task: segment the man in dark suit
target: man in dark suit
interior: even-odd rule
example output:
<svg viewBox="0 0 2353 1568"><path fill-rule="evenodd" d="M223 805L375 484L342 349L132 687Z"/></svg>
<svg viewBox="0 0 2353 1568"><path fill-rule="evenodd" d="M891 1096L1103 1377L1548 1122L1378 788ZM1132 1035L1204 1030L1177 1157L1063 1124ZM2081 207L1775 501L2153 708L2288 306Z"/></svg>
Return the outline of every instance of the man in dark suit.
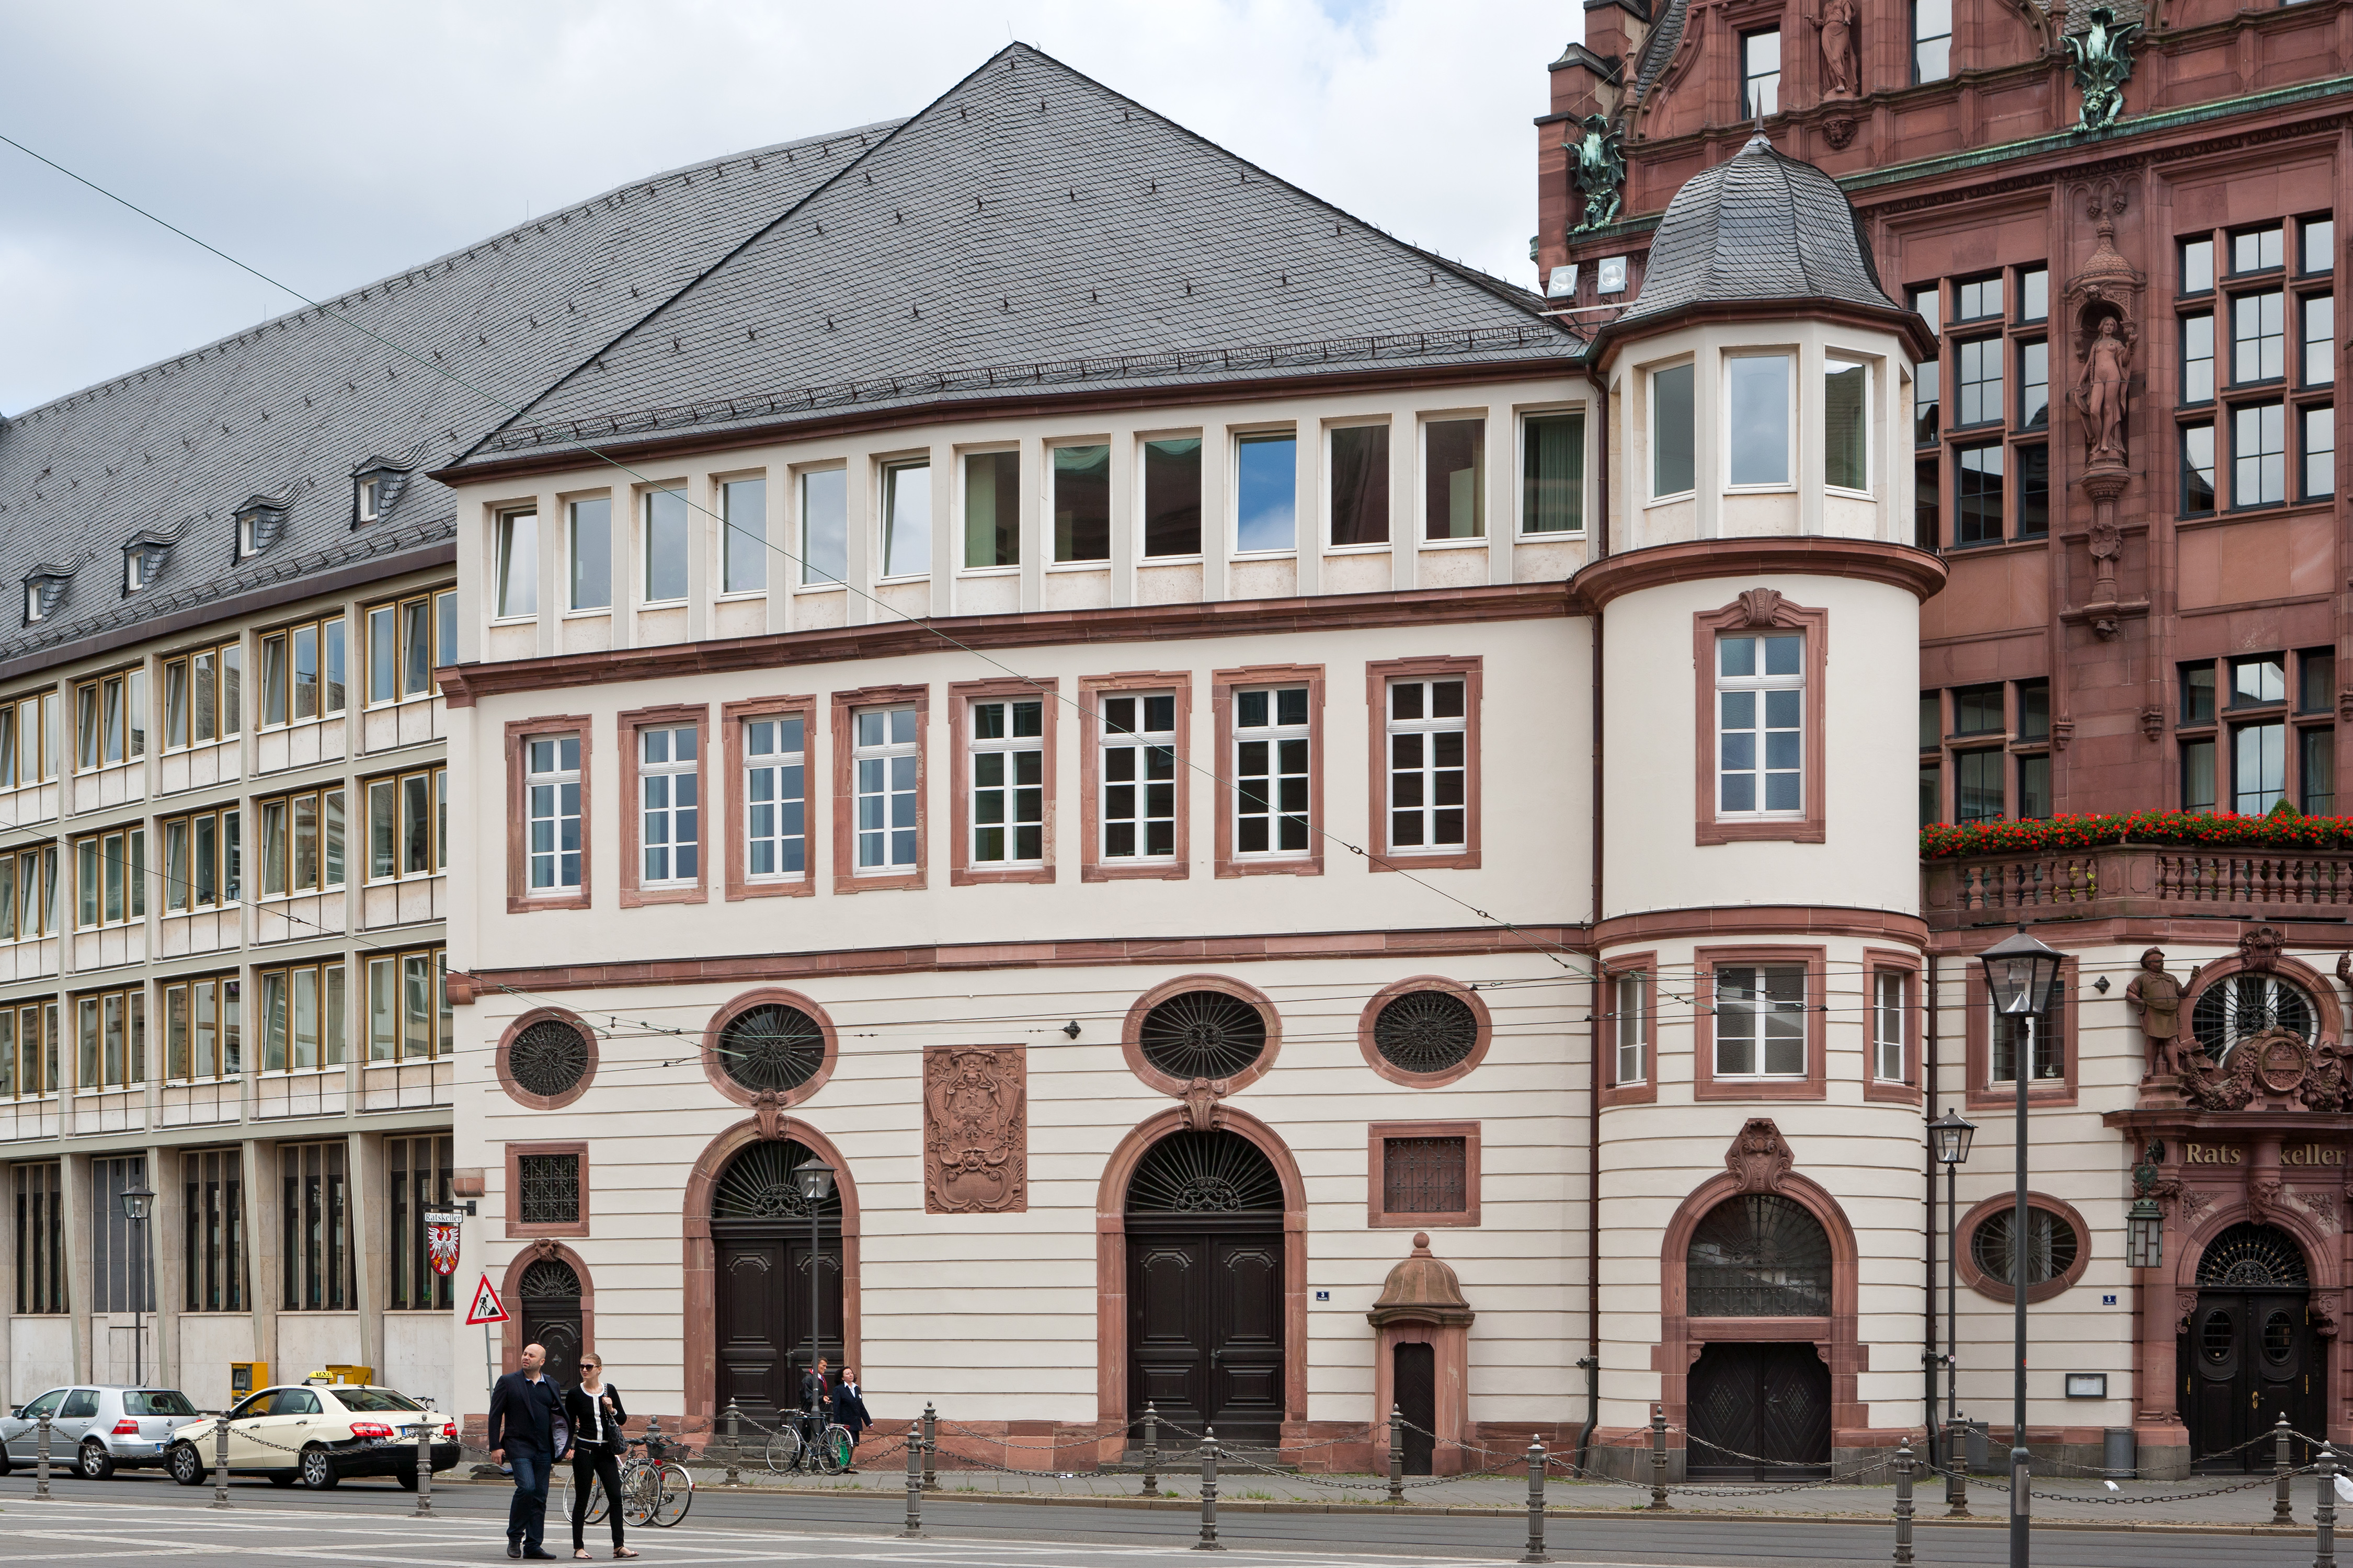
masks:
<svg viewBox="0 0 2353 1568"><path fill-rule="evenodd" d="M567 1426L555 1385L542 1374L546 1352L535 1342L522 1348L520 1369L500 1377L491 1393L487 1435L492 1462L511 1465L515 1488L508 1524L508 1556L535 1559L554 1558L543 1546L545 1508L552 1467L569 1448Z"/></svg>

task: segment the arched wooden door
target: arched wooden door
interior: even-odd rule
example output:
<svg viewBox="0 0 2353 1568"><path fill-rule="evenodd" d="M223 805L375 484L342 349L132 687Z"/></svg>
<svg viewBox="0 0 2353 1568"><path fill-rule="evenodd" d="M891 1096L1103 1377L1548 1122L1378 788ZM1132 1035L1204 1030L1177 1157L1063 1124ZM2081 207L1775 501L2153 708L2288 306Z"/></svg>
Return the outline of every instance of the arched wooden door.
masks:
<svg viewBox="0 0 2353 1568"><path fill-rule="evenodd" d="M2183 1369L2182 1410L2194 1463L2203 1470L2249 1471L2270 1468L2274 1459L2269 1436L2283 1414L2295 1432L2318 1433L2326 1417L2326 1344L2309 1322L2309 1275L2303 1251L2293 1237L2276 1227L2243 1222L2225 1229L2204 1249L2198 1270L2199 1295L2178 1349L2178 1364ZM2301 1441L2292 1444L2295 1464L2309 1462Z"/></svg>
<svg viewBox="0 0 2353 1568"><path fill-rule="evenodd" d="M792 1180L793 1169L817 1156L797 1140L754 1142L734 1157L713 1186L712 1225L713 1250L717 1407L723 1410L731 1398L754 1419L773 1425L779 1413L798 1408L800 1377L810 1361L813 1279L817 1353L828 1358L838 1372L842 1357L842 1207L838 1185L818 1207L813 1239L809 1206Z"/></svg>
<svg viewBox="0 0 2353 1568"><path fill-rule="evenodd" d="M1831 1289L1831 1247L1820 1222L1796 1202L1771 1193L1729 1198L1701 1218L1686 1253L1686 1289L1694 1331L1708 1339L1689 1377L1687 1471L1695 1476L1760 1479L1799 1471L1827 1471L1831 1457L1831 1388L1818 1342L1827 1335Z"/></svg>
<svg viewBox="0 0 2353 1568"><path fill-rule="evenodd" d="M1178 1429L1163 1426L1161 1441L1181 1445L1210 1424L1223 1443L1275 1447L1283 1414L1282 1190L1280 1177L1263 1152L1240 1134L1221 1131L1174 1132L1146 1152L1129 1184L1124 1206L1128 1267L1130 1418L1139 1420L1147 1402Z"/></svg>
<svg viewBox="0 0 2353 1568"><path fill-rule="evenodd" d="M522 1344L539 1343L546 1352L543 1373L561 1389L578 1382L577 1363L583 1338L582 1284L575 1271L562 1258L535 1259L525 1267L518 1289Z"/></svg>

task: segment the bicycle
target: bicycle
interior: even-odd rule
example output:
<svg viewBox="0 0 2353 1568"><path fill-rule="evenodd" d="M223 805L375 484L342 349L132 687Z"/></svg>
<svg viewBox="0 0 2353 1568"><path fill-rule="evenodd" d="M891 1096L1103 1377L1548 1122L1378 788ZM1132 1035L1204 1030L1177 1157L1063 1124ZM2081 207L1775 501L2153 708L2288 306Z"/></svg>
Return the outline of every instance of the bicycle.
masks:
<svg viewBox="0 0 2353 1568"><path fill-rule="evenodd" d="M624 1521L640 1529L649 1522L664 1528L674 1526L686 1516L695 1489L692 1476L683 1466L667 1459L667 1443L656 1435L629 1439L627 1447L645 1451L625 1458L620 1466L620 1490ZM606 1520L611 1500L603 1488L594 1484L584 1524L595 1525ZM568 1475L565 1479L565 1515L569 1517L573 1480Z"/></svg>
<svg viewBox="0 0 2353 1568"><path fill-rule="evenodd" d="M816 1417L807 1412L797 1415L769 1438L764 1458L767 1468L774 1473L782 1474L806 1469L811 1473L831 1476L839 1474L849 1465L853 1444L848 1430L838 1424L826 1423L814 1444L807 1436L805 1428L818 1425Z"/></svg>

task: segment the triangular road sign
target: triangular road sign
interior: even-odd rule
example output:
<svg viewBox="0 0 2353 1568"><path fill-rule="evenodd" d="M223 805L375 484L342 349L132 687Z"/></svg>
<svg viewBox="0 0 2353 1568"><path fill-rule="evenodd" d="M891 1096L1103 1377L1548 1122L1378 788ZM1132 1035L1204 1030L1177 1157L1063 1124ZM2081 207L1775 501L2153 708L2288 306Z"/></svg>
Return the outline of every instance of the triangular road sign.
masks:
<svg viewBox="0 0 2353 1568"><path fill-rule="evenodd" d="M509 1316L485 1272L480 1279L467 1321L469 1326L509 1321Z"/></svg>

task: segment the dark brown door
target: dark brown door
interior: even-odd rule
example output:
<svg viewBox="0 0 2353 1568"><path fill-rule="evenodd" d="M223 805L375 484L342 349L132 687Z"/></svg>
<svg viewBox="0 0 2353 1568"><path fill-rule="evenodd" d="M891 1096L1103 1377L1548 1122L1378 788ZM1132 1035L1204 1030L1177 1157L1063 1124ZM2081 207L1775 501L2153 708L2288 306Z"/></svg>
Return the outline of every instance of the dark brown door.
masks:
<svg viewBox="0 0 2353 1568"><path fill-rule="evenodd" d="M1282 1237L1279 1232L1238 1235L1154 1226L1132 1230L1128 1239L1130 1310L1130 1394L1133 1411L1139 1418L1147 1401L1179 1429L1162 1428L1163 1445L1183 1446L1193 1433L1214 1424L1221 1442L1273 1447L1282 1415Z"/></svg>
<svg viewBox="0 0 2353 1568"><path fill-rule="evenodd" d="M1431 1475L1436 1418L1436 1392L1433 1346L1427 1343L1409 1342L1394 1345L1392 1371L1396 1409L1405 1425L1400 1435L1404 1474L1418 1476Z"/></svg>
<svg viewBox="0 0 2353 1568"><path fill-rule="evenodd" d="M1694 1476L1764 1478L1796 1470L1827 1470L1831 1460L1831 1404L1828 1369L1812 1343L1709 1343L1689 1374L1689 1470Z"/></svg>
<svg viewBox="0 0 2353 1568"><path fill-rule="evenodd" d="M2200 1469L2242 1471L2271 1468L2274 1446L2267 1439L2282 1414L2296 1432L2317 1433L2326 1415L2324 1345L2307 1322L2307 1295L2302 1291L2201 1291L2179 1352L2184 1370L2184 1402L2194 1460ZM2306 1444L2291 1441L2292 1462L2307 1463Z"/></svg>
<svg viewBox="0 0 2353 1568"><path fill-rule="evenodd" d="M522 1343L539 1343L545 1352L544 1374L561 1389L578 1382L577 1361L581 1349L583 1316L580 1281L571 1267L559 1258L538 1259L526 1267L519 1288Z"/></svg>
<svg viewBox="0 0 2353 1568"><path fill-rule="evenodd" d="M714 1223L716 1335L716 1394L719 1409L733 1399L746 1415L771 1425L778 1413L797 1408L800 1376L809 1359L810 1237L773 1227L752 1228ZM838 1235L821 1237L817 1263L818 1284L818 1352L839 1367L841 1300Z"/></svg>

